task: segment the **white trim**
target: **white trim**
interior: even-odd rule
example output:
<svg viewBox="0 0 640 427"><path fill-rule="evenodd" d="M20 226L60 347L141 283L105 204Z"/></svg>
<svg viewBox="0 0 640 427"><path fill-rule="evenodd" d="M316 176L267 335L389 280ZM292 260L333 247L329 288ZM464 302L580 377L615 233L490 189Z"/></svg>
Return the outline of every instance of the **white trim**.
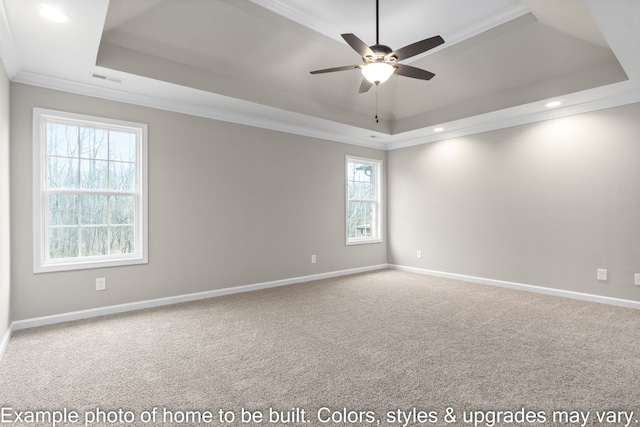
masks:
<svg viewBox="0 0 640 427"><path fill-rule="evenodd" d="M14 329L14 323L11 323L5 334L3 338L0 342L0 362L1 362L10 340Z"/></svg>
<svg viewBox="0 0 640 427"><path fill-rule="evenodd" d="M265 8L277 14L326 36L343 44L344 40L340 37L340 33L345 32L345 29L327 22L320 18L312 11L306 9L297 2L278 0L250 0L252 3ZM526 14L531 12L523 3L518 3L490 16L467 27L447 35L446 40L447 46L459 43ZM427 52L415 56L404 63L411 63L440 50L444 47L440 46Z"/></svg>
<svg viewBox="0 0 640 427"><path fill-rule="evenodd" d="M148 264L148 143L147 139L148 131L147 124L115 119L33 107L33 188L32 192L33 202L33 272L38 273L142 264ZM48 119L70 123L76 125L86 125L117 130L122 129L136 134L136 190L132 193L136 195L135 242L134 254L102 256L50 260L46 253L48 245L47 234L47 224L46 178L43 174L46 168L46 123Z"/></svg>
<svg viewBox="0 0 640 427"><path fill-rule="evenodd" d="M528 7L523 2L510 7L483 20L475 23L450 34L446 35L445 43L435 48L417 55L404 62L408 64L412 63L446 48L462 42L525 15L531 13Z"/></svg>
<svg viewBox="0 0 640 427"><path fill-rule="evenodd" d="M390 137L387 133L367 129L363 130L354 126L317 118L272 107L268 107L247 101L229 98L222 95L210 93L206 94L214 105L203 105L142 94L138 94L39 74L22 70L12 78L12 82L86 96L190 115L292 134L382 150L386 150L386 144L353 136L355 134L376 135L380 137ZM205 92L194 89L184 89L200 93Z"/></svg>
<svg viewBox="0 0 640 427"><path fill-rule="evenodd" d="M12 322L3 339L0 343L0 362L14 331L72 321L144 309L241 293L276 287L285 286L336 277L385 269L391 269L431 276L441 277L494 286L594 302L635 309L640 309L640 301L628 300L596 295L517 283L424 269L390 264L381 264L370 266L350 269L261 283L220 289L215 290L123 304L22 320Z"/></svg>
<svg viewBox="0 0 640 427"><path fill-rule="evenodd" d="M482 284L549 295L593 302L640 310L640 301L629 300L579 292L564 290L513 282L478 277L412 267L389 264L387 268L403 271L416 273L426 275L454 279L469 282Z"/></svg>
<svg viewBox="0 0 640 427"><path fill-rule="evenodd" d="M388 268L388 264L370 266L350 269L286 279L260 283L226 288L202 292L142 301L117 305L84 310L54 315L15 321L12 324L14 331L30 328L102 316L156 307L223 296L289 285L359 273L379 270Z"/></svg>
<svg viewBox="0 0 640 427"><path fill-rule="evenodd" d="M3 1L0 0L0 61L3 64L9 78L12 79L21 69L17 56L6 12Z"/></svg>
<svg viewBox="0 0 640 427"><path fill-rule="evenodd" d="M344 179L345 191L345 242L346 246L376 243L382 243L384 234L383 226L384 226L383 212L384 212L382 187L383 189L383 160L378 159L366 158L347 154L345 157L345 175ZM376 199L373 201L376 207L376 219L375 217L376 236L372 237L354 238L349 238L349 224L347 219L349 211L348 176L349 174L349 163L354 161L364 163L373 166L375 170L375 185ZM364 202L370 202L368 199Z"/></svg>
<svg viewBox="0 0 640 427"><path fill-rule="evenodd" d="M640 90L625 82L583 91L576 103L563 108L530 112L531 105L544 104L544 100L469 117L451 122L438 124L454 130L433 135L430 127L394 134L381 133L367 129L357 129L353 126L310 117L297 113L288 112L243 101L234 101L248 107L261 109L276 114L277 119L260 117L256 114L248 114L240 109L196 105L189 103L138 94L71 81L24 71L20 71L12 80L13 82L119 102L217 120L292 134L381 150L390 151L443 140L579 114L640 102ZM374 141L352 136L354 133L378 136L378 140ZM563 96L571 100L576 94ZM340 126L340 132L334 130ZM317 123L318 128L311 127ZM389 142L377 142L384 140Z"/></svg>
<svg viewBox="0 0 640 427"><path fill-rule="evenodd" d="M502 129L550 120L622 106L640 102L640 89L630 89L630 91L612 96L603 96L591 101L582 102L564 107L543 111L517 113L512 110L526 109L527 105L523 105L504 110L496 111L462 119L458 122L467 124L461 127L457 122L444 123L440 125L446 128L450 128L454 130L433 135L410 137L410 133L418 133L423 130L405 132L407 138L401 141L388 143L385 150L390 151L444 140L472 135L490 131ZM528 105L544 104L547 101L538 101Z"/></svg>

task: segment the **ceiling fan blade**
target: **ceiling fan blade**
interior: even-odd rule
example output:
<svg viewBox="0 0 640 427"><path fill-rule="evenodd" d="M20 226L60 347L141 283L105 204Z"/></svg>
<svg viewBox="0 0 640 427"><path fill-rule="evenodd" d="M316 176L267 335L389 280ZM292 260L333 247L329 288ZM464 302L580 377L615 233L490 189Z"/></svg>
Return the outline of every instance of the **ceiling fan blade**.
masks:
<svg viewBox="0 0 640 427"><path fill-rule="evenodd" d="M425 39L406 46L395 51L387 56L395 56L398 61L403 60L427 51L436 47L444 43L444 39L440 35Z"/></svg>
<svg viewBox="0 0 640 427"><path fill-rule="evenodd" d="M359 89L359 93L364 93L369 91L369 89L374 85L365 78L363 78L362 82Z"/></svg>
<svg viewBox="0 0 640 427"><path fill-rule="evenodd" d="M368 45L367 45L355 35L350 33L340 34L346 42L359 54L364 58L368 56L375 57L375 55Z"/></svg>
<svg viewBox="0 0 640 427"><path fill-rule="evenodd" d="M397 63L393 65L396 69L395 74L401 75L407 77L425 80L429 80L435 76L435 74L425 70L410 66L402 64L397 64Z"/></svg>
<svg viewBox="0 0 640 427"><path fill-rule="evenodd" d="M362 65L350 65L348 66L344 66L331 68L312 71L309 73L314 74L327 73L332 72L349 70L354 69L358 69L362 68Z"/></svg>

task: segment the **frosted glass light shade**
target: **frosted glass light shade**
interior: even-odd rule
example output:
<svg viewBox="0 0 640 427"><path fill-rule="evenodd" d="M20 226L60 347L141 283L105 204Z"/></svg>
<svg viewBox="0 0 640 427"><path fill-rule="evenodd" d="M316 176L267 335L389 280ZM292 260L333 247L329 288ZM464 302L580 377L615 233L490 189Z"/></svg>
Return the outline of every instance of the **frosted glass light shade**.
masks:
<svg viewBox="0 0 640 427"><path fill-rule="evenodd" d="M377 84L383 83L388 80L391 75L395 71L393 66L387 63L379 62L367 64L361 71L363 75L368 81L372 83Z"/></svg>

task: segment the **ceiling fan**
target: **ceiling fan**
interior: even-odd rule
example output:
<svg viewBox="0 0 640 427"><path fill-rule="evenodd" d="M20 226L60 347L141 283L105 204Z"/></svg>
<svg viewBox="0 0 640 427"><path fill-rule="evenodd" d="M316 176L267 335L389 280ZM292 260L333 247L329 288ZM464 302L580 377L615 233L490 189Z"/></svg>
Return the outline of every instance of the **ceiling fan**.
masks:
<svg viewBox="0 0 640 427"><path fill-rule="evenodd" d="M422 69L398 63L400 61L422 53L434 48L444 43L444 39L439 35L416 42L394 51L388 46L379 44L379 2L376 0L376 44L368 47L363 41L353 34L349 33L341 34L343 38L362 58L364 64L344 66L311 71L311 74L317 74L356 69L360 69L364 77L359 89L359 93L367 92L373 84L378 85L385 82L394 73L407 77L425 80L430 80L435 74Z"/></svg>

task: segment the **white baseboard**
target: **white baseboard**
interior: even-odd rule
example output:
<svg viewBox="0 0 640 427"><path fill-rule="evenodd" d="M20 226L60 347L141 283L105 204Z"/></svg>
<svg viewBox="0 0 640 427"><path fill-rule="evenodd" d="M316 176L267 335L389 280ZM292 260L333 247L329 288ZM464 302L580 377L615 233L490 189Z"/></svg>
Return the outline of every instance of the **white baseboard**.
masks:
<svg viewBox="0 0 640 427"><path fill-rule="evenodd" d="M377 265L331 272L273 281L214 290L196 293L116 305L47 316L15 321L11 324L14 331L41 326L114 314L149 308L228 295L312 281L388 268L387 264Z"/></svg>
<svg viewBox="0 0 640 427"><path fill-rule="evenodd" d="M221 289L117 305L22 320L12 322L0 343L0 362L9 343L13 331L35 327L120 313L204 299L289 285L371 271L379 270L387 268L427 275L455 279L470 282L551 295L595 302L636 309L640 309L640 301L635 301L557 289L478 277L411 267L389 264L377 265L306 276Z"/></svg>
<svg viewBox="0 0 640 427"><path fill-rule="evenodd" d="M463 281L483 284L507 288L563 297L594 302L636 309L640 309L640 301L629 300L597 295L571 291L518 283L457 274L425 269L389 264L387 268L398 270L433 276L455 279Z"/></svg>
<svg viewBox="0 0 640 427"><path fill-rule="evenodd" d="M0 342L0 361L2 361L3 356L9 343L14 327L13 323L11 323L5 334L3 338Z"/></svg>

